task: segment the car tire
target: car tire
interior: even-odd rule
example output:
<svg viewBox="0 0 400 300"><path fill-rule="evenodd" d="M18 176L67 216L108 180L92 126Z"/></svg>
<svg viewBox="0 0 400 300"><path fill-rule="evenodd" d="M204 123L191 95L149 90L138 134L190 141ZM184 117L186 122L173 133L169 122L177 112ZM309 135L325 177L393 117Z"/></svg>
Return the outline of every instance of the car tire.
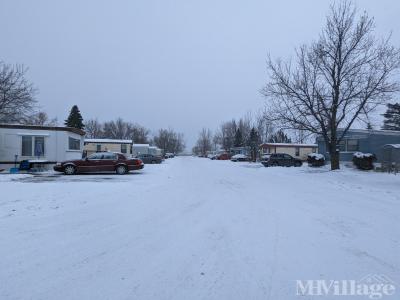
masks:
<svg viewBox="0 0 400 300"><path fill-rule="evenodd" d="M302 165L302 163L300 162L296 162L294 166L297 167L301 167Z"/></svg>
<svg viewBox="0 0 400 300"><path fill-rule="evenodd" d="M74 175L76 172L76 168L72 165L68 165L64 167L64 174L67 175Z"/></svg>
<svg viewBox="0 0 400 300"><path fill-rule="evenodd" d="M121 165L119 166L117 166L116 171L117 174L119 175L123 175L127 173L127 168L125 166Z"/></svg>

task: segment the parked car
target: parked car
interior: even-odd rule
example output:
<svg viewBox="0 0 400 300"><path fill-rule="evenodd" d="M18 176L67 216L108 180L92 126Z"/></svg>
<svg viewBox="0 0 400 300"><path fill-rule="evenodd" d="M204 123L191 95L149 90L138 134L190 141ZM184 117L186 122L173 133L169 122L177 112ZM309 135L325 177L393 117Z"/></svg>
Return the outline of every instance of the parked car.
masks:
<svg viewBox="0 0 400 300"><path fill-rule="evenodd" d="M261 161L265 161L269 159L271 155L272 154L265 154L261 156Z"/></svg>
<svg viewBox="0 0 400 300"><path fill-rule="evenodd" d="M160 164L162 162L162 158L160 156L156 156L152 154L140 154L136 157L143 161L144 164Z"/></svg>
<svg viewBox="0 0 400 300"><path fill-rule="evenodd" d="M247 155L241 154L235 154L237 155L233 155L231 158L231 161L235 162L242 161L249 161L249 157Z"/></svg>
<svg viewBox="0 0 400 300"><path fill-rule="evenodd" d="M214 156L215 158L216 154L214 153L208 153L207 156L207 158L212 159L213 159Z"/></svg>
<svg viewBox="0 0 400 300"><path fill-rule="evenodd" d="M302 166L302 161L299 159L295 158L288 154L284 153L273 153L275 154L271 154L269 158L261 162L265 167L276 166L286 166L288 167L293 166L298 167Z"/></svg>
<svg viewBox="0 0 400 300"><path fill-rule="evenodd" d="M173 158L176 156L172 153L166 153L164 157L164 158L168 159L169 158Z"/></svg>
<svg viewBox="0 0 400 300"><path fill-rule="evenodd" d="M218 160L229 160L230 158L229 154L227 153L221 153L217 155L215 159Z"/></svg>
<svg viewBox="0 0 400 300"><path fill-rule="evenodd" d="M130 159L126 158L124 154L119 153L109 152L97 152L99 153L94 153L87 157L82 159L65 161L57 164L54 166L54 170L59 172L63 172L67 175L71 175L81 173L113 172L122 175L128 173L129 171L142 169L144 165L141 159L135 158Z"/></svg>

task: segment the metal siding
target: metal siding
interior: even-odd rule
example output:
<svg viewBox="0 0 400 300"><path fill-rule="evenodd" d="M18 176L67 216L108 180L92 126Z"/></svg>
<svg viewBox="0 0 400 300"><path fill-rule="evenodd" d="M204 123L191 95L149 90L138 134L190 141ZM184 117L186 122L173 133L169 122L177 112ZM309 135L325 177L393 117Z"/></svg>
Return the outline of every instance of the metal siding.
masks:
<svg viewBox="0 0 400 300"><path fill-rule="evenodd" d="M345 136L346 139L359 139L359 151L366 153L374 153L377 157L377 161L381 162L383 154L382 147L387 144L400 144L400 135L395 135L381 134L374 132L371 133L367 132L364 133L348 131ZM317 138L318 148L318 153L325 155L326 159L329 160L329 155L326 150L325 141L320 137ZM353 152L340 152L340 161L351 161L353 156Z"/></svg>

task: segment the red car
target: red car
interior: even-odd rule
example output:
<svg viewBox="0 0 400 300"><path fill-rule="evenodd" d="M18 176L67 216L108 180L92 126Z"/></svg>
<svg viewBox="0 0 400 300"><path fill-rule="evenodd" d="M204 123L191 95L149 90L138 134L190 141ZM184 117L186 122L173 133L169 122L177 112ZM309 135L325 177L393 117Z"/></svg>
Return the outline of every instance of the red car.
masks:
<svg viewBox="0 0 400 300"><path fill-rule="evenodd" d="M127 159L124 155L120 153L106 152L98 152L91 155L83 159L75 160L65 161L54 166L54 170L59 172L63 172L67 175L71 175L81 173L113 172L122 175L128 173L129 171L143 169L144 165L140 159L135 158L131 159Z"/></svg>
<svg viewBox="0 0 400 300"><path fill-rule="evenodd" d="M228 160L230 159L230 155L227 153L221 153L217 155L216 158L218 160Z"/></svg>

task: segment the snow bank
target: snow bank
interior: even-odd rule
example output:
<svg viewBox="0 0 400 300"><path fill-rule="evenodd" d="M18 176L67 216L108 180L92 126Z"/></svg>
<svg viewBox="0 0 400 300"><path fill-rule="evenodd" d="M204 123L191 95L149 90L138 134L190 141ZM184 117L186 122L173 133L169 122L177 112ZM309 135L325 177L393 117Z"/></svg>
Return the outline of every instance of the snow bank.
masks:
<svg viewBox="0 0 400 300"><path fill-rule="evenodd" d="M374 157L374 154L370 153L355 152L353 155L353 157L360 158L370 158Z"/></svg>
<svg viewBox="0 0 400 300"><path fill-rule="evenodd" d="M387 144L383 147L390 147L398 149L400 149L400 144Z"/></svg>
<svg viewBox="0 0 400 300"><path fill-rule="evenodd" d="M311 153L307 155L309 156L308 157L312 158L316 160L325 160L325 159L324 155L317 153Z"/></svg>

